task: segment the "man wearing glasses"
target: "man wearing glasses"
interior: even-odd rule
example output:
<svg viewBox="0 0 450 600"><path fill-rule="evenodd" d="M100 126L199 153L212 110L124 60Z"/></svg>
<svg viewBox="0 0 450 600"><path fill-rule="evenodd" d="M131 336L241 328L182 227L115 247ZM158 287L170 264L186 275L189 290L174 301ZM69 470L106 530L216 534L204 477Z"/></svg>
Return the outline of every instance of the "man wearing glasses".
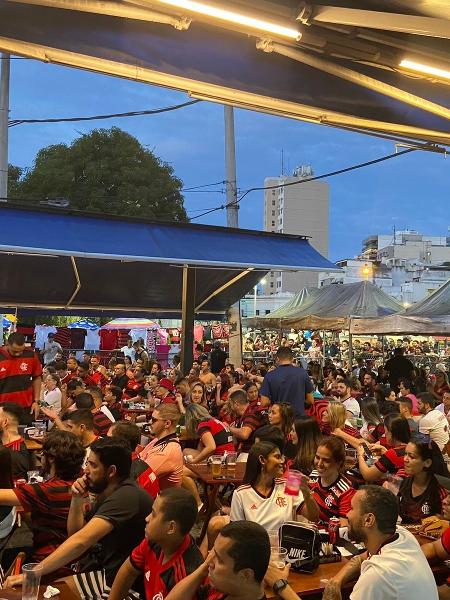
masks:
<svg viewBox="0 0 450 600"><path fill-rule="evenodd" d="M160 404L152 413L150 431L154 438L144 449L138 456L150 466L158 478L161 490L170 487L180 487L182 482L183 462L182 450L176 434L176 427L180 419L181 414L177 406L173 404Z"/></svg>

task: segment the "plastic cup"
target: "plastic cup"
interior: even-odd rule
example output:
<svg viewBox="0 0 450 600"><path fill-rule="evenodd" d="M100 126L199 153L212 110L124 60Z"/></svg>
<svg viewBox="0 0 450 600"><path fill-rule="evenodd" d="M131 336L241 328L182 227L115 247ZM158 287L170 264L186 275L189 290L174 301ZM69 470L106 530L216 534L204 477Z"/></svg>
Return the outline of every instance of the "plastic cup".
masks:
<svg viewBox="0 0 450 600"><path fill-rule="evenodd" d="M287 549L277 546L275 547L271 547L270 562L280 569L282 569L285 567L287 559Z"/></svg>
<svg viewBox="0 0 450 600"><path fill-rule="evenodd" d="M294 470L289 470L287 476L285 487L285 494L293 496L298 496L301 482L302 474L300 471Z"/></svg>
<svg viewBox="0 0 450 600"><path fill-rule="evenodd" d="M233 478L235 477L235 473L237 458L237 453L235 452L231 452L233 453L228 453L226 459L226 471L227 477Z"/></svg>
<svg viewBox="0 0 450 600"><path fill-rule="evenodd" d="M211 465L212 478L220 478L222 475L222 456L220 455L216 455L212 456Z"/></svg>
<svg viewBox="0 0 450 600"><path fill-rule="evenodd" d="M37 600L39 592L39 589L42 571L42 565L39 563L28 563L22 566L22 570L24 577L22 587L22 600Z"/></svg>
<svg viewBox="0 0 450 600"><path fill-rule="evenodd" d="M270 548L274 548L279 546L279 534L278 530L268 530L268 532L270 543Z"/></svg>

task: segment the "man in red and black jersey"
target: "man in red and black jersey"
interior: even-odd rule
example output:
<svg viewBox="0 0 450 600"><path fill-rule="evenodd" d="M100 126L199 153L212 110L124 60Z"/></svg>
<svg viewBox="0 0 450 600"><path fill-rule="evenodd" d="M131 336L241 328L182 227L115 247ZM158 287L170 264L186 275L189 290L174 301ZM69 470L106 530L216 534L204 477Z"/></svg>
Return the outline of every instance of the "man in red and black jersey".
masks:
<svg viewBox="0 0 450 600"><path fill-rule="evenodd" d="M78 362L75 357L69 357L67 360L67 373L63 379L61 380L61 384L66 384L66 385L73 379L78 378Z"/></svg>
<svg viewBox="0 0 450 600"><path fill-rule="evenodd" d="M105 367L100 364L100 358L96 355L92 355L90 358L90 377L94 380L95 384L103 390L106 385L109 381L108 373Z"/></svg>
<svg viewBox="0 0 450 600"><path fill-rule="evenodd" d="M273 576L274 570L268 568L270 556L270 544L268 534L261 525L250 521L235 521L225 526L221 531L215 542L213 551L209 554L207 559L199 568L176 585L164 600L186 600L195 598L199 600L224 600L228 598L238 598L242 600L264 600L263 581L267 571L267 583L272 586L277 596L283 592L289 593L289 599L296 596L283 576L286 576L287 570L278 570L278 575Z"/></svg>
<svg viewBox="0 0 450 600"><path fill-rule="evenodd" d="M247 393L243 390L236 390L230 396L230 401L234 411L238 416L234 426L230 426L230 430L239 443L239 450L242 452L248 452L254 443L255 431L268 423L268 414L266 408L259 408L252 411L249 404Z"/></svg>
<svg viewBox="0 0 450 600"><path fill-rule="evenodd" d="M86 387L97 385L93 378L91 376L89 370L89 364L87 363L81 363L78 365L77 372L77 376L83 383Z"/></svg>
<svg viewBox="0 0 450 600"><path fill-rule="evenodd" d="M31 529L33 533L33 554L31 559L35 562L39 562L49 555L61 544L67 539L67 521L71 500L71 485L80 473L85 452L79 440L71 432L55 430L46 435L42 450L43 462L43 473L49 477L46 481L39 483L25 484L12 489L0 489L0 505L15 506L22 506L25 512L31 513Z"/></svg>
<svg viewBox="0 0 450 600"><path fill-rule="evenodd" d="M7 403L13 403L18 405L37 415L39 411L39 403L41 388L41 384L42 366L37 354L31 349L25 347L25 338L23 334L15 332L8 337L7 345L0 349L0 404ZM23 411L25 416L27 411Z"/></svg>
<svg viewBox="0 0 450 600"><path fill-rule="evenodd" d="M22 410L19 406L9 403L5 403L0 408L0 433L2 445L11 452L11 459L14 479L27 478L27 472L30 468L30 456L23 439L19 433L18 428L21 418Z"/></svg>
<svg viewBox="0 0 450 600"><path fill-rule="evenodd" d="M169 488L162 491L153 504L152 511L146 520L145 539L136 547L117 573L108 600L119 600L126 597L135 580L140 574L144 575L145 596L147 600L152 600L156 598L163 600L175 585L197 569L203 562L203 558L189 533L197 518L197 507L194 499L188 491L182 488Z"/></svg>
<svg viewBox="0 0 450 600"><path fill-rule="evenodd" d="M129 380L125 388L123 397L126 401L134 398L139 394L146 397L145 386L145 374L144 370L140 367L136 367L133 372L133 378Z"/></svg>

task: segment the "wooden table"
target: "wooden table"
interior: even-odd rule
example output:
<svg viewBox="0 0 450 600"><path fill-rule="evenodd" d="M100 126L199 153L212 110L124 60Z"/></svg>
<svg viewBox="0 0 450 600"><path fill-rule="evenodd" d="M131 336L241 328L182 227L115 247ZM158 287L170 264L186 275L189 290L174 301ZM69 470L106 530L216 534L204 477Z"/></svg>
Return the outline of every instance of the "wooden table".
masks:
<svg viewBox="0 0 450 600"><path fill-rule="evenodd" d="M31 452L42 451L43 437L41 442L35 439L25 439L25 445L27 449Z"/></svg>
<svg viewBox="0 0 450 600"><path fill-rule="evenodd" d="M51 586L55 587L60 590L60 595L54 596L54 600L79 600L79 597L74 594L68 587L65 583L56 583ZM21 600L22 596L22 590L21 586L16 588L10 588L0 589L0 599L9 600ZM47 587L46 585L41 585L39 591L38 600L44 600L43 595Z"/></svg>
<svg viewBox="0 0 450 600"><path fill-rule="evenodd" d="M289 575L289 583L293 590L302 598L313 596L321 597L326 584L326 580L328 580L335 576L348 561L349 559L343 557L340 562L334 563L321 564L315 572L311 574L296 573L292 572ZM436 579L448 574L449 568L443 563L432 566L432 570ZM430 542L432 540L419 536L415 536L421 546ZM276 596L270 587L265 589L267 599L276 598ZM350 582L343 587L344 592L351 592L355 582Z"/></svg>
<svg viewBox="0 0 450 600"><path fill-rule="evenodd" d="M245 471L246 463L236 462L235 477L229 477L225 474L220 478L216 479L212 477L211 468L208 464L189 464L185 465L204 483L206 488L206 496L205 519L198 542L200 545L206 533L209 521L214 511L218 493L221 485L234 484L237 486L241 484Z"/></svg>
<svg viewBox="0 0 450 600"><path fill-rule="evenodd" d="M129 416L129 420L132 422L135 422L137 417L141 415L145 415L147 420L149 420L152 414L154 409L152 408L121 408L121 411L124 417Z"/></svg>

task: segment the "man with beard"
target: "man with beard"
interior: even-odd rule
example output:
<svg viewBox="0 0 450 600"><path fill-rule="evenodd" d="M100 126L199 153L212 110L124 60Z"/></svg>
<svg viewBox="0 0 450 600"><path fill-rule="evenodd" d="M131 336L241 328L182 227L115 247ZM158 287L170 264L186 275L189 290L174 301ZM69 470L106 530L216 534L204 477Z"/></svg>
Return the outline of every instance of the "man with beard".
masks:
<svg viewBox="0 0 450 600"><path fill-rule="evenodd" d="M346 378L345 380L336 382L336 396L339 401L345 406L347 413L347 418L360 417L360 408L359 404L357 400L351 396L351 384Z"/></svg>
<svg viewBox="0 0 450 600"><path fill-rule="evenodd" d="M412 534L402 527L397 527L398 509L397 498L388 490L379 486L364 486L353 497L350 510L347 516L349 524L348 533L353 540L363 543L368 551L351 559L327 585L323 595L323 600L341 600L341 586L347 582L357 579L349 600L437 600L438 596L434 576L418 543Z"/></svg>
<svg viewBox="0 0 450 600"><path fill-rule="evenodd" d="M368 371L368 372L364 374L363 383L363 389L366 396L374 397L375 393L375 389L377 384L375 375L372 371Z"/></svg>
<svg viewBox="0 0 450 600"><path fill-rule="evenodd" d="M85 452L80 442L75 435L67 431L54 430L48 433L42 446L42 473L46 480L40 483L31 483L19 486L13 489L0 489L0 506L21 506L26 513L30 513L31 528L33 535L33 553L31 558L32 562L39 562L47 557L61 544L67 539L67 523L71 501L71 487L75 479L79 476ZM65 566L69 561L59 563L58 568ZM66 570L60 574L66 574L71 571Z"/></svg>
<svg viewBox="0 0 450 600"><path fill-rule="evenodd" d="M30 455L27 449L24 441L18 430L18 427L21 420L22 409L17 404L5 403L0 408L0 437L2 445L10 451L12 464L13 475L14 479L23 478L27 479L27 472L30 468Z"/></svg>
<svg viewBox="0 0 450 600"><path fill-rule="evenodd" d="M152 499L130 479L131 451L128 444L124 441L106 437L92 444L84 475L75 481L72 487L72 498L67 525L68 538L51 554L41 562L43 576L53 573L63 565L70 564L82 557L79 563L81 572L63 580L70 589L75 598L98 600L100 598L107 598L116 573L132 551L141 541L147 515L151 512ZM96 500L89 512L85 514L84 507L89 493L96 495ZM9 578L8 585L22 584L23 576L19 575ZM48 512L53 516L53 509Z"/></svg>

